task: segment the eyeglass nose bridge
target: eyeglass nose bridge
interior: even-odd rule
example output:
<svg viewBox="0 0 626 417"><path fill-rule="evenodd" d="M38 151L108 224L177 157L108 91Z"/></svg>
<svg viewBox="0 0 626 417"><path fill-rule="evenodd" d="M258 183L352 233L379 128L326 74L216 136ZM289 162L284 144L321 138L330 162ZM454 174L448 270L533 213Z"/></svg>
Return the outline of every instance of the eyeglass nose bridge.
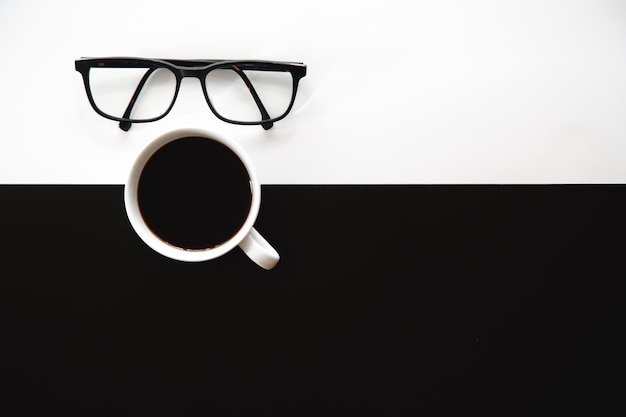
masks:
<svg viewBox="0 0 626 417"><path fill-rule="evenodd" d="M202 81L203 73L201 70L190 68L184 68L186 69L181 69L180 72L181 78L189 77L194 78L196 78Z"/></svg>

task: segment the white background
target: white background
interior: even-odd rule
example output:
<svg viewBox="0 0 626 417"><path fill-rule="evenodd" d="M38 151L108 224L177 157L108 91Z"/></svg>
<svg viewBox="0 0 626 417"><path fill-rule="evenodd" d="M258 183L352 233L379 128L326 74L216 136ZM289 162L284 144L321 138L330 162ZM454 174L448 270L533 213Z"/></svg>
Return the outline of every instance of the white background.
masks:
<svg viewBox="0 0 626 417"><path fill-rule="evenodd" d="M626 183L626 0L340 1L226 0L214 1L44 1L0 0L0 184L123 184L134 158L149 141L173 128L200 127L236 139L251 156L263 184L310 184L531 183ZM219 58L299 61L308 64L308 75L302 80L293 112L267 132L258 126L236 126L219 121L209 110L196 79L184 79L176 106L165 119L150 124L136 124L126 133L113 122L99 116L91 109L73 61L81 57L130 56L158 58Z"/></svg>

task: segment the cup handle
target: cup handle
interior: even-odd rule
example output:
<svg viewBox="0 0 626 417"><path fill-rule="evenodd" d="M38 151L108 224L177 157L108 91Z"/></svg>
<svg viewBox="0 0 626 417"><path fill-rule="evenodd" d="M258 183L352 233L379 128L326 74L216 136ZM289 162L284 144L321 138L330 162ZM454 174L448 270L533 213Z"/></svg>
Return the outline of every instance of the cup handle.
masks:
<svg viewBox="0 0 626 417"><path fill-rule="evenodd" d="M280 257L276 250L252 227L247 236L240 242L239 246L249 258L264 269L269 270L273 268L279 261Z"/></svg>

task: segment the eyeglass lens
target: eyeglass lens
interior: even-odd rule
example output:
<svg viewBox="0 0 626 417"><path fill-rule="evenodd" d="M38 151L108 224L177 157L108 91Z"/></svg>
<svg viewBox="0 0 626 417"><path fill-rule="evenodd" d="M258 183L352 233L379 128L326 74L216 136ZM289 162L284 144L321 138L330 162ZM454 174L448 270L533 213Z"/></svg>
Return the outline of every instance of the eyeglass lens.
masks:
<svg viewBox="0 0 626 417"><path fill-rule="evenodd" d="M240 122L258 122L263 120L259 107L256 103L254 97L243 78L247 77L270 118L275 118L283 115L288 110L292 97L293 81L290 72L279 71L243 70L243 74L231 68L227 67L214 70L208 73L204 80L208 97L216 113L227 119Z"/></svg>
<svg viewBox="0 0 626 417"><path fill-rule="evenodd" d="M91 93L96 106L103 112L111 116L120 118L124 117L136 120L147 120L159 117L166 113L175 97L177 81L173 72L165 68L103 68L95 67L90 69L89 80ZM137 92L140 94L133 101L133 97ZM124 114L128 109L132 110L130 114Z"/></svg>

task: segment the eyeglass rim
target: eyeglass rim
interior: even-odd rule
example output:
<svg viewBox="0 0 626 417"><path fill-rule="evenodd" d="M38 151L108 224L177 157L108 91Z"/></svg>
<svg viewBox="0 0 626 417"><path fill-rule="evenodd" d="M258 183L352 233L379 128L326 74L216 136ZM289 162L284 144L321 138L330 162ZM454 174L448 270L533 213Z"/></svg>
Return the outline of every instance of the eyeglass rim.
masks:
<svg viewBox="0 0 626 417"><path fill-rule="evenodd" d="M286 117L293 107L300 79L306 76L307 67L304 63L298 62L262 60L203 59L159 59L135 57L83 57L75 61L75 70L81 74L89 102L96 113L105 118L116 121L123 123L147 123L157 121L167 116L173 107L177 97L182 79L189 76L199 78L205 99L213 114L220 119L228 123L240 125L263 125L264 129L269 129L273 123ZM285 71L290 72L292 79L292 93L289 105L284 113L276 117L254 121L241 121L229 119L218 113L212 104L202 78L215 69L234 65L245 66L249 65L270 66L278 71ZM171 103L164 113L156 117L145 119L136 119L125 117L119 117L108 114L99 109L93 97L89 81L90 68L106 66L120 68L142 66L169 69L174 75L176 79L176 84Z"/></svg>

